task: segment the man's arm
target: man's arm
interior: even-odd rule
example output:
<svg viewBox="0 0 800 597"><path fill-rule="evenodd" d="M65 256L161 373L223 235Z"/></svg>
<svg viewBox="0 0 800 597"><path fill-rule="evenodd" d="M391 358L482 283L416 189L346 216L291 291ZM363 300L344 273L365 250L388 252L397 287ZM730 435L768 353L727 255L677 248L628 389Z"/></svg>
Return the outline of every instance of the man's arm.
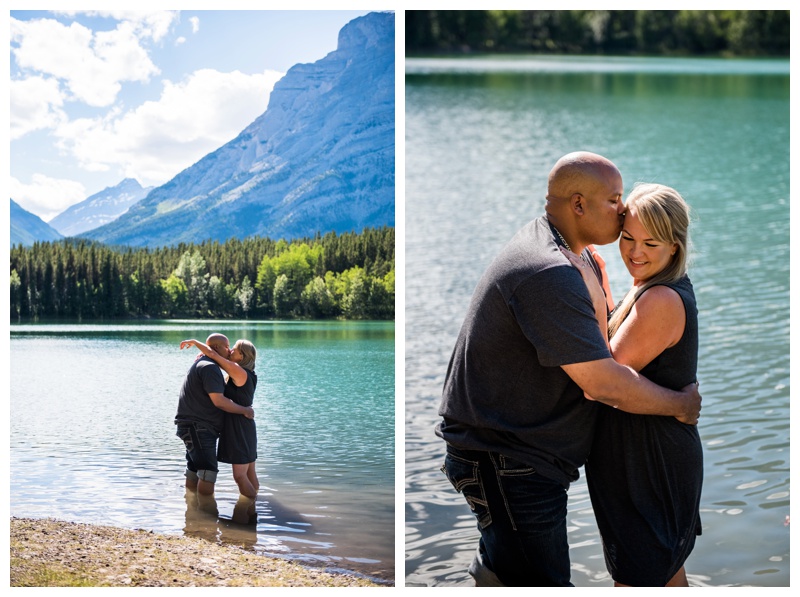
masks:
<svg viewBox="0 0 800 597"><path fill-rule="evenodd" d="M636 414L671 416L686 424L697 424L701 406L701 397L698 390L698 385L693 383L679 391L669 390L653 383L629 367L616 363L612 357L598 360L561 366L563 370L588 394L594 399L624 411Z"/></svg>
<svg viewBox="0 0 800 597"><path fill-rule="evenodd" d="M254 419L254 411L252 407L245 407L238 404L226 397L221 393L209 393L209 396L216 407L226 412L233 414L239 414L251 419Z"/></svg>

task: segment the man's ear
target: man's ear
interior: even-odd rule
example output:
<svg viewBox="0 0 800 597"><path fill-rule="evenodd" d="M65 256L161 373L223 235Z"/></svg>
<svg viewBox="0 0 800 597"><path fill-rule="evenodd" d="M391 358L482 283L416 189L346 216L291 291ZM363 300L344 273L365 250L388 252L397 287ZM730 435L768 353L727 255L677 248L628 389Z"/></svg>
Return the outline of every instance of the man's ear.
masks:
<svg viewBox="0 0 800 597"><path fill-rule="evenodd" d="M570 199L570 204L574 212L579 215L584 215L584 204L585 198L579 193L573 193Z"/></svg>

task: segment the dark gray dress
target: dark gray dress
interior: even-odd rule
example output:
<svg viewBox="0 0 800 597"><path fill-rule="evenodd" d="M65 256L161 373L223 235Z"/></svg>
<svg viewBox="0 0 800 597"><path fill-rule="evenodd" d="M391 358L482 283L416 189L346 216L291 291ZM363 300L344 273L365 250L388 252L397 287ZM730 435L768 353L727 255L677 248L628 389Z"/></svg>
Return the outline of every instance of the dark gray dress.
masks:
<svg viewBox="0 0 800 597"><path fill-rule="evenodd" d="M238 414L225 413L223 429L221 433L218 448L218 461L233 464L247 464L256 460L257 456L257 438L255 421ZM236 386L232 379L229 379L225 387L224 395L242 406L252 406L257 380L256 374L252 371L246 369L248 378L246 383L242 386Z"/></svg>
<svg viewBox="0 0 800 597"><path fill-rule="evenodd" d="M634 415L601 404L592 450L585 468L590 495L601 536L608 570L615 581L632 586L664 586L681 567L694 547L696 536L701 534L699 511L703 474L702 447L697 427L681 423L673 417ZM686 313L685 333L676 345L667 349L641 370L641 374L657 384L677 391L696 380L698 345L697 309L693 289L687 276L668 286L678 292L683 301Z"/></svg>

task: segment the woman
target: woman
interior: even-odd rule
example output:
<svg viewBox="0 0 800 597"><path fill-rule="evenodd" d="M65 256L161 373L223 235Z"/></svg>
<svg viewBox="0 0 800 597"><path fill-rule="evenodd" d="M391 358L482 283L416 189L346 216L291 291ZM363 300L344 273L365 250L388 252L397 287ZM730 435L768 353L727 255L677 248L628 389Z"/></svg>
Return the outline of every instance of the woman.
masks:
<svg viewBox="0 0 800 597"><path fill-rule="evenodd" d="M600 404L594 445L585 468L590 495L602 539L606 564L616 586L688 586L684 565L701 531L699 507L702 484L702 448L697 428L671 417L634 415ZM626 201L626 214L619 244L620 254L633 280L632 288L611 314L608 324L609 345L615 360L634 369L658 385L677 390L696 381L698 345L697 311L693 288L687 274L689 207L675 190L659 184L637 184ZM588 285L599 285L595 276L583 275Z"/></svg>
<svg viewBox="0 0 800 597"><path fill-rule="evenodd" d="M233 476L242 495L252 499L256 497L259 487L255 466L257 455L257 439L255 421L239 415L230 415L226 413L224 426L219 441L217 453L218 461L232 464ZM216 362L226 373L228 377L225 388L224 395L242 406L252 406L258 376L254 371L256 356L256 350L253 344L243 339L238 340L232 348L228 360L201 341L193 339L183 341L179 347L183 348L192 345L198 348L203 354Z"/></svg>

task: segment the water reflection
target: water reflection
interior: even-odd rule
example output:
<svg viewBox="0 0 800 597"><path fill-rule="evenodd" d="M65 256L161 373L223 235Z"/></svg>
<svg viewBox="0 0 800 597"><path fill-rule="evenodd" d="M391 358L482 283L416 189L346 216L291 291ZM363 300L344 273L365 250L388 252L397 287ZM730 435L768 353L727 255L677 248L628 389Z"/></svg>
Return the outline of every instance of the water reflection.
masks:
<svg viewBox="0 0 800 597"><path fill-rule="evenodd" d="M256 510L256 500L240 495L239 499L234 505L233 510L230 516L220 515L215 495L205 495L195 491L187 490L185 496L186 507L185 524L183 531L185 535L201 538L211 542L233 545L248 549L254 549L258 542L257 529L258 516Z"/></svg>

